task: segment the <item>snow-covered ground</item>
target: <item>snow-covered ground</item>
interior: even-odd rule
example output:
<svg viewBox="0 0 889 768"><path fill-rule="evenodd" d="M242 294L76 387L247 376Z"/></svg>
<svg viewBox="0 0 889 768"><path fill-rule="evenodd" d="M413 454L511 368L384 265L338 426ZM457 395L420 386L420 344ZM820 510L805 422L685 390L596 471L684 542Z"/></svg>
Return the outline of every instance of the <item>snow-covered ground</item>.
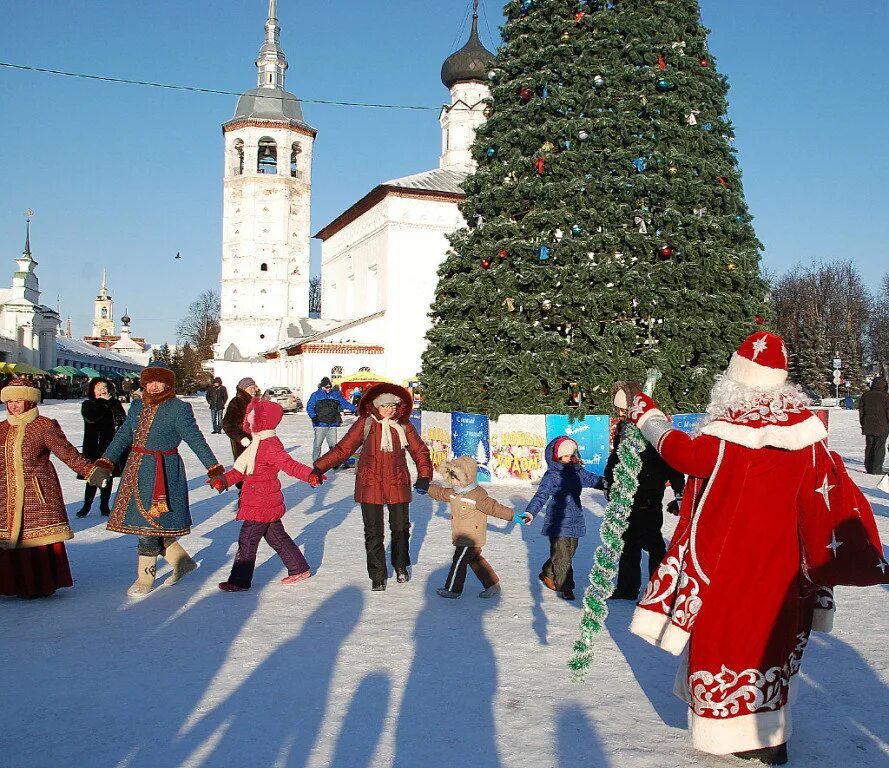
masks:
<svg viewBox="0 0 889 768"><path fill-rule="evenodd" d="M571 682L565 667L577 630L580 609L542 588L536 576L549 551L538 520L529 530L497 521L490 528L486 555L502 579L502 598L482 601L471 573L461 601L441 600L433 591L443 583L452 552L445 510L424 496L412 503L413 581L372 594L365 570L361 516L352 498L354 472L340 472L316 491L285 478L286 526L311 563L314 577L292 588L278 584L286 571L264 543L251 592L224 594L215 585L227 577L238 535L233 493L218 496L204 485L204 470L184 445L182 452L191 474L193 533L182 541L202 566L177 585L159 588L140 603L127 600L126 589L135 576L135 537L106 532L97 504L89 518L75 519L84 487L66 467L59 469L76 538L67 546L76 585L46 600L28 601L0 598L0 654L6 670L0 690L0 767L15 768L302 766L429 768L510 766L516 768L655 768L745 765L738 760L694 753L687 737L684 705L670 693L677 660L627 633L632 604L614 604L594 668L583 685ZM834 634L813 636L805 657L790 753L793 766L889 766L889 592L876 588L840 589ZM855 413L833 410L830 439L873 504L883 540L889 542L889 496L874 488L877 479L862 473L863 444ZM297 459L309 461L311 429L306 415L287 415L278 434ZM75 445L83 434L78 401L41 405L44 414L58 419ZM584 585L598 535L598 521L592 520L574 563ZM491 495L522 508L532 489L492 486ZM223 463L231 461L226 437L206 434ZM603 495L584 492L590 515L602 515ZM203 402L193 400L200 425L209 433L209 414ZM158 574L161 585L169 572L164 564Z"/></svg>

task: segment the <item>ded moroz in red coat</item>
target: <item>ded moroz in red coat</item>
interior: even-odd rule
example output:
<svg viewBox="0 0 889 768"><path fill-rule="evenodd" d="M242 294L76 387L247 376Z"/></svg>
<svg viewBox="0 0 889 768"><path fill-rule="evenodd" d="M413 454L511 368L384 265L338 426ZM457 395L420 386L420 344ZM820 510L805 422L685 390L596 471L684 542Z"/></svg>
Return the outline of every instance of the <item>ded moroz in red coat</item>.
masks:
<svg viewBox="0 0 889 768"><path fill-rule="evenodd" d="M286 451L281 441L274 433L274 429L279 425L283 415L283 409L278 403L255 399L249 403L243 425L244 431L252 435L253 440L259 440L252 474L246 474L235 467L224 474L229 487L243 480L236 519L253 522L270 523L281 519L286 511L278 473L282 472L308 483L311 467L294 460Z"/></svg>
<svg viewBox="0 0 889 768"><path fill-rule="evenodd" d="M772 393L742 393L737 384L757 380L755 367L768 367L766 348L777 354L786 377L786 351L780 337L759 332L742 344L721 381L714 387L709 420L695 438L670 427L649 397L638 396L629 416L672 467L689 475L678 526L668 551L635 611L630 631L675 655L684 654L676 689L689 705L689 730L696 749L719 755L785 744L791 733L789 697L811 629L829 628L833 607L831 587L841 584L862 586L889 582L889 573L869 504L847 474L839 456L827 450L823 424L806 406L803 395L774 378ZM717 395L739 407L720 408Z"/></svg>
<svg viewBox="0 0 889 768"><path fill-rule="evenodd" d="M412 495L410 474L405 455L406 450L416 463L419 478L432 479L433 470L428 449L409 420L412 409L412 401L409 393L402 387L393 384L379 383L368 388L359 402L357 420L333 449L319 458L313 466L323 472L343 463L360 447L354 497L358 503L378 505L410 502ZM397 421L405 432L406 445L403 445L397 430L389 425L393 451L381 451L382 424L377 410L373 405L373 400L383 394L396 394L400 400L393 421Z"/></svg>

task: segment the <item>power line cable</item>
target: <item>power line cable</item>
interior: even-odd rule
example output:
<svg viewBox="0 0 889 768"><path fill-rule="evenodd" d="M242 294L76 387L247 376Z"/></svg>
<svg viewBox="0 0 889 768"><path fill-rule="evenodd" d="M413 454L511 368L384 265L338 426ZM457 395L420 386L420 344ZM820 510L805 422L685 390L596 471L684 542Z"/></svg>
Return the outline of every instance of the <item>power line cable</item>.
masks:
<svg viewBox="0 0 889 768"><path fill-rule="evenodd" d="M156 88L162 89L214 95L241 96L241 92L184 85L121 78L60 70L6 62L0 62L0 68L32 72L97 81ZM280 102L291 101L323 105L350 107L405 110L438 111L441 106L432 106L341 101L324 99L302 98L287 96L267 96L260 94L252 94L257 98L273 99Z"/></svg>

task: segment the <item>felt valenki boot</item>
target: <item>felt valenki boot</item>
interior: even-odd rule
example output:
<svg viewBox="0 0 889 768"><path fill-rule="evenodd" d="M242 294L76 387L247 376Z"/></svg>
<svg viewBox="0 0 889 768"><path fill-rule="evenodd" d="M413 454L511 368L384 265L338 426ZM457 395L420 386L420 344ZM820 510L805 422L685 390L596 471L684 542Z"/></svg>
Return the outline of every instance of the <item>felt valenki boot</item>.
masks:
<svg viewBox="0 0 889 768"><path fill-rule="evenodd" d="M174 539L171 543L167 544L163 555L172 568L172 573L165 583L167 585L171 585L176 583L184 576L198 567L197 563L192 559L184 548Z"/></svg>
<svg viewBox="0 0 889 768"><path fill-rule="evenodd" d="M148 594L152 590L154 582L156 570L156 556L152 556L138 555L138 562L137 579L130 587L126 593L131 597L142 597Z"/></svg>

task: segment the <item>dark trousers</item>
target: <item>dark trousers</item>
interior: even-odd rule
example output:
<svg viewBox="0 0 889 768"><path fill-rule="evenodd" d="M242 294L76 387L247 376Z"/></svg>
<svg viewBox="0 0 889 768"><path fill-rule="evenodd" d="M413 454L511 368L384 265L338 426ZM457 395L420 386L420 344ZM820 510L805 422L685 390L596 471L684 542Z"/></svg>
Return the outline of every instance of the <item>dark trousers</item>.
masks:
<svg viewBox="0 0 889 768"><path fill-rule="evenodd" d="M544 564L541 570L541 575L551 578L555 584L557 590L564 591L573 591L575 586L572 561L578 545L579 540L575 537L549 537L550 543L550 557Z"/></svg>
<svg viewBox="0 0 889 768"><path fill-rule="evenodd" d="M865 435L866 442L864 463L866 472L872 474L883 474L883 465L885 460L886 450L887 436L883 435Z"/></svg>
<svg viewBox="0 0 889 768"><path fill-rule="evenodd" d="M489 562L485 558L480 547L456 546L451 567L444 587L452 592L462 593L466 579L467 567L471 568L485 589L497 583L499 579Z"/></svg>
<svg viewBox="0 0 889 768"><path fill-rule="evenodd" d="M84 502L84 508L88 509L92 506L97 490L100 490L100 508L103 513L109 512L109 507L112 489L112 484L110 480L105 486L99 489L92 485L87 483L85 487Z"/></svg>
<svg viewBox="0 0 889 768"><path fill-rule="evenodd" d="M385 558L384 537L384 512L383 505L361 503L363 521L368 575L372 581L384 581L388 575ZM409 512L409 503L388 504L391 542L391 561L394 569L405 569L411 564L409 552L409 533L410 529Z"/></svg>
<svg viewBox="0 0 889 768"><path fill-rule="evenodd" d="M210 409L211 417L212 431L215 433L221 433L222 429L223 410Z"/></svg>
<svg viewBox="0 0 889 768"><path fill-rule="evenodd" d="M629 525L623 535L624 547L619 563L617 585L615 591L626 596L637 596L641 587L641 554L643 549L648 553L649 569L649 578L655 573L666 553L666 547L661 530L663 522L662 500L638 506L634 505L629 516Z"/></svg>
<svg viewBox="0 0 889 768"><path fill-rule="evenodd" d="M259 543L264 538L280 557L287 569L289 576L309 571L309 566L302 553L286 531L282 522L279 520L271 523L243 521L239 537L239 546L228 581L241 587L250 587L252 580Z"/></svg>

